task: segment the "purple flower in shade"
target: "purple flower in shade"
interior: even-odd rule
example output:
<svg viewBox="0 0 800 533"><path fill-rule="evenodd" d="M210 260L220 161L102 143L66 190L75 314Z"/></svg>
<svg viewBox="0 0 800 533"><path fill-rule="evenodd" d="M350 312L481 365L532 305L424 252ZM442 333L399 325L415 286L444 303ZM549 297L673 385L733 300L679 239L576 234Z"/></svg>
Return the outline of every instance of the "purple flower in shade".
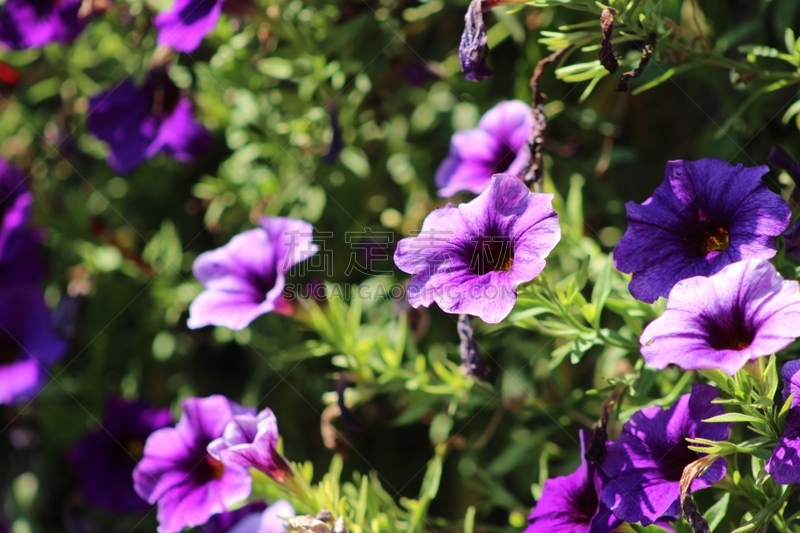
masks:
<svg viewBox="0 0 800 533"><path fill-rule="evenodd" d="M679 281L670 293L665 313L646 327L641 337L641 353L648 364L660 369L674 363L685 370L708 369L721 369L732 375L741 369L748 361L772 354L784 348L800 336L800 292L797 281L785 281L777 272L772 264L764 260L752 259L731 264L709 277L699 276Z"/></svg>
<svg viewBox="0 0 800 533"><path fill-rule="evenodd" d="M786 417L784 431L766 464L765 469L778 484L791 484L800 483L800 360L794 360L785 363L781 369L781 373L784 380L783 395L783 402L787 401L792 394L794 394L789 410Z"/></svg>
<svg viewBox="0 0 800 533"><path fill-rule="evenodd" d="M255 468L280 482L286 477L291 475L291 468L287 461L277 450L279 436L276 417L270 409L265 409L257 415L250 413L234 416L226 426L222 436L209 444L208 451L210 455L224 464L248 468Z"/></svg>
<svg viewBox="0 0 800 533"><path fill-rule="evenodd" d="M695 162L672 161L667 164L665 181L657 187L652 197L641 204L627 202L628 229L614 250L614 263L620 271L633 274L629 289L634 297L645 302L654 302L660 295L665 297L678 281L694 276L714 274L730 263L751 258L770 258L776 254L775 237L781 234L789 224L790 208L780 196L768 190L761 178L767 171L767 166L751 167L733 166L721 160L706 158Z"/></svg>
<svg viewBox="0 0 800 533"><path fill-rule="evenodd" d="M31 285L5 287L0 293L0 404L9 404L23 399L30 398L44 386L48 375L47 369L61 359L67 348L67 342L53 331L50 325L50 314L44 302L43 292L38 287Z"/></svg>
<svg viewBox="0 0 800 533"><path fill-rule="evenodd" d="M136 467L133 474L134 486L137 493L149 503L158 505L159 533L177 533L185 527L205 524L212 515L223 512L230 506L247 498L251 489L251 480L247 469L223 464L208 454L207 449L208 444L222 435L224 428L233 416L255 411L240 406L222 396L217 395L206 398L190 398L182 402L183 414L176 427L160 429L149 436L145 444L143 458Z"/></svg>
<svg viewBox="0 0 800 533"><path fill-rule="evenodd" d="M312 243L313 227L307 222L280 217L265 217L260 220L261 228L246 231L236 236L226 246L201 254L195 261L193 267L194 275L206 289L191 303L187 325L193 329L209 325L224 326L234 330L243 329L260 315L273 311L291 313L291 304L282 298L286 274L292 266L303 261L317 252L318 247Z"/></svg>
<svg viewBox="0 0 800 533"><path fill-rule="evenodd" d="M688 449L687 438L703 438L720 441L728 438L730 427L729 423L706 423L701 421L723 413L722 405L710 403L719 396L716 389L707 384L695 384L690 394L682 395L674 406L666 410L656 406L645 408L635 414L623 426L621 435L617 441L609 444L603 464L603 470L611 479L603 488L601 500L619 518L627 522L639 522L648 525L660 519L677 518L680 514L680 481L685 467L703 456ZM726 469L725 458L720 458L691 483L691 492L707 488L724 477Z"/></svg>
<svg viewBox="0 0 800 533"><path fill-rule="evenodd" d="M9 240L18 232L26 230L30 221L33 196L22 174L19 170L4 159L0 157L0 258L7 254L6 250L9 246Z"/></svg>
<svg viewBox="0 0 800 533"><path fill-rule="evenodd" d="M157 44L166 46L180 52L190 53L197 49L205 36L214 29L222 13L225 0L176 0L172 8L168 11L159 14L155 19L155 24L158 34Z"/></svg>
<svg viewBox="0 0 800 533"><path fill-rule="evenodd" d="M408 286L408 301L414 307L429 306L435 301L446 313L475 315L489 323L498 323L510 313L516 301L516 289L519 284L533 280L544 269L546 257L561 238L557 215L551 206L552 194L531 193L518 177L510 175L495 175L487 189L471 202L456 206L448 205L434 211L426 218L420 235L400 240L395 253L395 262L400 269L413 275Z"/></svg>
<svg viewBox="0 0 800 533"><path fill-rule="evenodd" d="M790 226L783 234L786 252L794 255L800 259L800 220L798 220Z"/></svg>
<svg viewBox="0 0 800 533"><path fill-rule="evenodd" d="M264 510L264 504L251 504L233 512L227 512L213 517L203 527L203 533L285 533L287 524L286 518L295 517L295 512L292 506L284 500L279 500Z"/></svg>
<svg viewBox="0 0 800 533"><path fill-rule="evenodd" d="M42 47L50 43L66 43L72 41L84 30L87 20L78 14L83 0L64 0L54 1L32 0L7 0L0 10L0 43L13 50Z"/></svg>
<svg viewBox="0 0 800 533"><path fill-rule="evenodd" d="M501 102L488 111L481 119L477 128L458 132L452 135L449 154L439 167L435 179L441 197L449 197L462 190L467 190L479 195L488 187L494 174L519 174L524 171L528 162L527 141L533 126L533 116L530 106L518 100Z"/></svg>
<svg viewBox="0 0 800 533"><path fill-rule="evenodd" d="M109 90L90 98L87 123L89 132L109 144L108 162L117 173L128 173L161 151L181 162L192 162L210 148L211 139L208 130L194 117L192 100L174 85L164 70L158 68L151 71L142 86L138 86L131 80L127 80Z"/></svg>
<svg viewBox="0 0 800 533"><path fill-rule="evenodd" d="M154 408L142 402L129 402L117 397L109 397L106 403L106 412L101 428L87 434L70 452L69 457L71 465L78 475L83 496L90 503L111 512L119 513L146 510L150 506L138 496L133 486L132 474L137 462L141 459L145 442L152 433L171 424L171 416L169 408Z"/></svg>
<svg viewBox="0 0 800 533"><path fill-rule="evenodd" d="M767 159L767 163L774 168L786 171L797 185L800 180L800 164L782 148L775 146L770 152Z"/></svg>
<svg viewBox="0 0 800 533"><path fill-rule="evenodd" d="M592 434L587 431L580 431L582 464L572 474L547 480L544 485L541 497L528 518L528 527L524 533L610 533L622 523L600 499L604 485L607 481L602 473L595 465L584 458Z"/></svg>

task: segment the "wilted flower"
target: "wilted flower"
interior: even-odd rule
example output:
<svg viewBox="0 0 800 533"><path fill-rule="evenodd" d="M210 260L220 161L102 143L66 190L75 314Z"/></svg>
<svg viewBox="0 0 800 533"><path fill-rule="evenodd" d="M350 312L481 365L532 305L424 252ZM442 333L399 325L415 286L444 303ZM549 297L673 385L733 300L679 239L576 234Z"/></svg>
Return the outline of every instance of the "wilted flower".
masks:
<svg viewBox="0 0 800 533"><path fill-rule="evenodd" d="M459 54L462 70L467 80L472 81L482 81L493 76L493 73L486 63L489 50L487 42L487 31L483 13L489 9L484 9L484 0L472 0L465 16L465 27L460 41Z"/></svg>
<svg viewBox="0 0 800 533"><path fill-rule="evenodd" d="M44 386L48 376L47 369L61 359L67 348L67 342L51 329L49 312L45 304L43 291L34 285L18 285L3 288L0 292L0 404L9 404L25 398L30 398Z"/></svg>
<svg viewBox="0 0 800 533"><path fill-rule="evenodd" d="M282 298L286 274L291 267L315 254L318 247L312 243L313 227L307 222L279 217L263 217L260 228L246 231L236 236L226 246L201 254L195 261L193 267L194 275L206 289L191 303L187 325L193 329L209 325L223 326L235 330L243 329L258 316L272 311L289 312L290 304Z"/></svg>
<svg viewBox="0 0 800 533"><path fill-rule="evenodd" d="M458 132L452 135L449 154L439 167L435 179L441 197L449 197L462 190L467 190L479 195L488 187L494 174L520 174L525 170L528 163L527 141L533 126L533 118L531 107L523 102L516 100L501 102L488 111L481 119L477 128Z"/></svg>
<svg viewBox="0 0 800 533"><path fill-rule="evenodd" d="M151 504L158 504L159 533L178 533L185 527L204 524L212 515L223 512L230 506L247 498L251 489L251 479L247 469L230 465L225 465L208 454L207 445L221 436L226 425L235 415L253 413L254 409L242 407L222 396L217 395L206 398L190 398L182 402L183 414L176 427L161 429L152 434L145 443L143 460L135 467L133 478L136 492Z"/></svg>
<svg viewBox="0 0 800 533"><path fill-rule="evenodd" d="M680 480L686 466L702 457L699 453L689 450L686 438L702 438L719 441L727 440L730 429L729 423L706 423L701 421L724 413L722 405L710 403L719 396L716 389L707 384L695 384L690 394L684 394L668 411L656 406L643 409L635 414L623 426L621 435L617 441L609 444L603 464L603 470L612 480L604 486L601 499L619 519L629 522L639 522L648 525L660 519L676 518L680 516ZM691 483L690 493L706 488L724 477L726 469L725 458L720 458Z"/></svg>
<svg viewBox="0 0 800 533"><path fill-rule="evenodd" d="M194 118L192 101L169 78L164 69L156 68L149 73L143 85L137 87L133 80L126 80L109 90L90 98L87 121L89 132L109 144L108 162L115 171L121 173L130 172L143 162L162 152L181 162L192 162L210 148L210 133Z"/></svg>
<svg viewBox="0 0 800 533"><path fill-rule="evenodd" d="M66 43L72 41L84 30L87 20L78 15L83 0L66 0L52 1L30 0L6 0L0 11L0 43L14 50L42 47L50 43Z"/></svg>
<svg viewBox="0 0 800 533"><path fill-rule="evenodd" d="M732 375L739 371L748 361L772 354L784 348L800 335L800 292L797 281L785 281L768 261L753 259L731 264L710 277L699 276L680 281L670 292L665 313L646 327L641 337L641 352L647 364L662 369L672 363L686 370L705 369L721 369Z"/></svg>
<svg viewBox="0 0 800 533"><path fill-rule="evenodd" d="M82 494L89 503L111 512L125 512L145 510L150 506L134 491L132 475L137 462L142 458L145 441L155 431L171 424L171 416L169 408L156 408L139 401L129 402L117 397L110 397L106 403L106 411L101 428L89 433L70 451L69 459L79 478Z"/></svg>
<svg viewBox="0 0 800 533"><path fill-rule="evenodd" d="M785 363L780 371L784 381L782 394L784 403L794 393L786 419L783 433L766 464L765 469L778 484L793 484L800 483L800 360L793 360Z"/></svg>
<svg viewBox="0 0 800 533"><path fill-rule="evenodd" d="M604 485L607 481L601 470L585 459L585 453L591 438L591 433L585 430L580 432L582 463L573 474L547 480L544 484L542 494L528 519L528 527L524 533L610 533L622 523L600 499Z"/></svg>
<svg viewBox="0 0 800 533"><path fill-rule="evenodd" d="M789 206L780 196L768 190L761 178L767 171L767 166L752 167L732 166L722 160L707 158L695 162L675 161L668 162L664 182L656 188L653 196L641 204L627 202L628 229L614 250L614 263L620 271L633 274L629 289L634 297L645 302L653 302L660 296L666 296L678 281L695 276L706 276L716 273L730 263L751 258L769 259L776 254L775 238L786 229L790 216Z"/></svg>
<svg viewBox="0 0 800 533"><path fill-rule="evenodd" d="M157 44L167 46L179 52L190 53L197 49L205 36L214 29L222 13L225 0L177 0L171 9L156 16L155 21L155 26L158 32Z"/></svg>
<svg viewBox="0 0 800 533"><path fill-rule="evenodd" d="M247 413L234 416L225 427L222 436L209 444L208 451L210 455L224 464L248 468L255 468L280 482L287 476L291 476L291 468L287 461L277 450L279 436L276 417L270 409L265 409L257 414Z"/></svg>
<svg viewBox="0 0 800 533"><path fill-rule="evenodd" d="M448 205L433 212L425 219L420 235L399 241L394 260L400 269L413 275L408 286L408 300L413 307L430 306L434 301L447 313L476 315L488 323L498 323L510 313L516 301L517 285L534 279L544 269L546 257L561 238L557 216L551 205L552 194L531 193L518 177L510 175L495 175L488 189L471 202L457 206Z"/></svg>

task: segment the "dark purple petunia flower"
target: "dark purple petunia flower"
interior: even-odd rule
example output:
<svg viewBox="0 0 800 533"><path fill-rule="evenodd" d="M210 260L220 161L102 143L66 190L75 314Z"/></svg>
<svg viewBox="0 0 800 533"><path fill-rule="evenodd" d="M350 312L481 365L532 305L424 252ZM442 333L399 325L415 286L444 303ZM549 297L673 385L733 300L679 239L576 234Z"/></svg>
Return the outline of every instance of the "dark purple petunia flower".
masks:
<svg viewBox="0 0 800 533"><path fill-rule="evenodd" d="M775 146L770 152L767 158L767 164L773 167L787 172L797 185L800 181L800 164L782 148Z"/></svg>
<svg viewBox="0 0 800 533"><path fill-rule="evenodd" d="M132 475L137 462L142 458L145 441L154 431L171 425L171 416L169 408L154 408L142 402L126 402L123 398L109 397L106 403L106 412L101 428L87 434L70 452L69 457L71 465L78 475L83 496L91 504L111 512L119 513L148 510L149 506L134 490Z"/></svg>
<svg viewBox="0 0 800 533"><path fill-rule="evenodd" d="M698 161L672 161L668 163L664 182L656 188L653 196L641 204L629 201L626 205L629 227L614 250L614 263L620 271L633 274L629 289L635 298L651 304L660 296L666 297L677 282L690 277L711 275L733 262L751 258L769 259L776 254L775 237L781 234L789 224L790 208L780 196L768 190L761 178L767 171L767 166L751 167L733 166L719 159L704 158Z"/></svg>
<svg viewBox="0 0 800 533"><path fill-rule="evenodd" d="M84 29L88 20L78 15L83 0L7 0L0 9L0 43L13 50L19 50L42 47L50 43L67 43L74 40Z"/></svg>
<svg viewBox="0 0 800 533"><path fill-rule="evenodd" d="M150 504L158 504L159 533L178 533L185 527L203 525L212 515L223 512L229 507L246 499L251 492L251 479L247 469L223 464L208 454L207 447L210 442L221 436L227 423L236 415L254 412L254 409L242 407L222 396L217 395L206 398L190 398L182 402L183 414L176 427L161 429L152 434L145 443L143 458L136 467L133 474L135 491Z"/></svg>
<svg viewBox="0 0 800 533"><path fill-rule="evenodd" d="M4 288L0 292L0 404L8 404L33 397L44 385L48 375L47 369L61 359L67 348L67 342L53 331L50 325L50 314L45 304L42 290L33 285L18 285Z"/></svg>
<svg viewBox="0 0 800 533"><path fill-rule="evenodd" d="M688 449L687 438L703 438L720 441L728 439L730 428L729 423L705 423L701 421L723 413L722 406L710 402L718 397L717 389L705 384L695 384L690 394L684 394L668 411L656 406L643 409L635 414L623 426L621 435L616 442L609 444L602 468L612 480L604 486L601 499L619 519L629 522L640 522L646 526L660 520L680 517L680 492L679 483L685 467L704 456ZM724 477L726 469L725 458L720 458L691 483L691 492L707 488Z"/></svg>
<svg viewBox="0 0 800 533"><path fill-rule="evenodd" d="M155 26L158 32L157 44L169 47L179 52L190 53L199 47L204 37L214 29L221 15L226 0L176 0L172 8L168 11L159 14L155 19Z"/></svg>
<svg viewBox="0 0 800 533"><path fill-rule="evenodd" d="M257 415L249 413L234 416L224 429L222 436L209 444L208 451L211 456L227 465L249 468L255 468L276 480L281 481L292 473L291 467L283 456L277 450L279 436L276 417L270 409L264 409Z"/></svg>
<svg viewBox="0 0 800 533"><path fill-rule="evenodd" d="M318 247L312 243L313 227L307 222L281 217L263 217L260 228L246 231L236 236L226 246L201 254L195 261L193 267L194 275L206 290L196 297L190 306L188 324L192 330L209 325L223 326L235 330L241 330L260 315L273 311L291 313L290 303L283 299L285 276L291 267L307 259L317 252Z"/></svg>
<svg viewBox="0 0 800 533"><path fill-rule="evenodd" d="M227 512L213 517L203 527L203 533L285 533L287 525L286 518L290 518L295 516L294 508L286 500L279 500L272 504L264 510L264 504L252 504L233 512Z"/></svg>
<svg viewBox="0 0 800 533"><path fill-rule="evenodd" d="M800 220L798 220L790 226L783 234L786 252L794 255L800 259Z"/></svg>
<svg viewBox="0 0 800 533"><path fill-rule="evenodd" d="M413 275L408 286L408 301L414 307L429 306L435 301L446 313L474 315L489 323L498 323L510 313L516 301L518 285L533 280L544 269L546 257L561 238L557 215L551 205L553 194L531 193L518 177L510 175L496 175L487 189L471 202L457 206L448 205L429 214L419 235L400 240L395 253L395 263L402 270Z"/></svg>
<svg viewBox="0 0 800 533"><path fill-rule="evenodd" d="M753 259L730 264L710 277L699 276L679 281L670 293L665 313L646 327L641 337L641 353L648 364L660 369L674 363L685 370L708 369L721 369L732 375L741 370L747 362L782 350L800 336L800 293L798 282L784 280L769 261Z"/></svg>
<svg viewBox="0 0 800 533"><path fill-rule="evenodd" d="M602 473L595 465L585 459L585 453L591 438L591 433L585 430L580 432L582 463L573 474L547 480L544 485L541 497L528 518L528 527L524 533L610 533L623 524L600 499L604 485L607 481Z"/></svg>
<svg viewBox="0 0 800 533"><path fill-rule="evenodd" d="M30 222L33 196L22 174L19 170L4 159L0 157L0 258L6 254L10 239L18 232L26 230Z"/></svg>
<svg viewBox="0 0 800 533"><path fill-rule="evenodd" d="M181 162L192 162L209 149L211 141L209 131L194 118L192 101L175 86L163 69L153 69L142 86L137 86L132 80L127 80L109 90L90 98L87 123L89 132L109 144L108 162L117 173L128 173L161 151Z"/></svg>
<svg viewBox="0 0 800 533"><path fill-rule="evenodd" d="M766 464L765 469L778 484L793 484L800 483L800 360L794 360L785 363L781 370L784 383L782 394L784 403L794 393L786 419L783 433Z"/></svg>
<svg viewBox="0 0 800 533"><path fill-rule="evenodd" d="M448 197L466 189L478 195L488 187L494 174L520 174L525 170L528 163L527 141L533 126L533 118L531 107L523 102L516 100L499 103L484 115L476 128L455 133L451 139L449 154L439 167L435 179L441 197Z"/></svg>

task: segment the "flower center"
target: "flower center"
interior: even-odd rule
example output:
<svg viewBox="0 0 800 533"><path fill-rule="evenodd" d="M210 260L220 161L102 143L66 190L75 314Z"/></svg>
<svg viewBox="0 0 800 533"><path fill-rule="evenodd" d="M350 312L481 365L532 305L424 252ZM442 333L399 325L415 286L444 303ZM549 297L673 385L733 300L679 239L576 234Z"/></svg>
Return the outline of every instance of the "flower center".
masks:
<svg viewBox="0 0 800 533"><path fill-rule="evenodd" d="M225 468L222 462L207 454L206 457L206 462L208 467L210 471L211 479L218 480L222 478L225 471Z"/></svg>
<svg viewBox="0 0 800 533"><path fill-rule="evenodd" d="M510 241L507 237L481 237L476 240L474 249L470 261L469 270L478 275L483 275L492 271L499 271L506 272L510 271L513 265L513 247Z"/></svg>
<svg viewBox="0 0 800 533"><path fill-rule="evenodd" d="M492 168L493 173L502 173L507 171L516 158L517 153L509 147L504 144L502 150L499 154L497 161Z"/></svg>
<svg viewBox="0 0 800 533"><path fill-rule="evenodd" d="M702 240L703 244L702 248L705 253L708 253L714 251L723 251L727 249L729 245L729 233L727 229L722 227L715 228L708 228L703 234L703 238Z"/></svg>
<svg viewBox="0 0 800 533"><path fill-rule="evenodd" d="M743 350L750 346L755 336L754 328L746 318L742 305L737 303L729 311L725 316L701 316L706 336L706 341L710 347L716 350Z"/></svg>

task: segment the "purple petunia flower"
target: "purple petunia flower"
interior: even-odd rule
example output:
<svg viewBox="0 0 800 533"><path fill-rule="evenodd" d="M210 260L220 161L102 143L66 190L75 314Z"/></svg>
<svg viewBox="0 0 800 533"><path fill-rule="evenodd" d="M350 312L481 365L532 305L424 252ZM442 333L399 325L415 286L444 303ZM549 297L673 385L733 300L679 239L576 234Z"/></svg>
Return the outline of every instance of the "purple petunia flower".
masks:
<svg viewBox="0 0 800 533"><path fill-rule="evenodd" d="M180 162L192 162L209 149L211 141L209 131L194 117L192 100L175 86L164 70L156 68L149 73L144 84L138 87L132 80L126 80L113 88L90 98L87 123L89 132L109 144L108 162L117 173L127 173L162 151Z"/></svg>
<svg viewBox="0 0 800 533"><path fill-rule="evenodd" d="M678 281L694 276L714 274L730 263L751 258L769 259L776 254L775 237L781 234L789 224L790 208L780 196L768 190L761 178L767 171L767 166L751 167L733 166L719 159L704 158L698 161L672 161L667 164L665 181L657 187L652 197L641 204L629 201L626 205L629 227L614 250L614 263L620 271L633 274L629 289L635 298L651 304L660 296L666 297Z"/></svg>
<svg viewBox="0 0 800 533"><path fill-rule="evenodd" d="M471 202L457 206L448 205L433 212L426 218L420 235L400 240L395 253L395 262L400 269L413 275L408 286L408 301L414 307L429 306L435 301L446 313L475 315L489 323L498 323L510 313L516 301L516 289L519 284L533 280L544 269L546 257L561 238L557 215L551 206L552 194L531 193L520 179L511 175L496 175L487 189Z"/></svg>
<svg viewBox="0 0 800 533"><path fill-rule="evenodd" d="M106 412L101 428L87 434L70 452L69 457L71 464L78 475L83 496L90 503L111 512L120 513L145 510L150 507L134 490L132 475L137 462L141 459L145 442L152 432L171 425L171 416L169 408L154 408L142 402L126 402L123 398L109 397L106 403Z"/></svg>
<svg viewBox="0 0 800 533"><path fill-rule="evenodd" d="M209 444L208 451L210 455L224 464L248 468L255 468L276 480L281 481L292 473L291 467L283 456L277 450L279 437L276 417L270 409L265 409L256 416L250 413L234 416L225 428L222 436Z"/></svg>
<svg viewBox="0 0 800 533"><path fill-rule="evenodd" d="M786 347L800 336L800 292L798 282L783 280L772 264L764 260L752 259L731 264L709 277L698 276L680 281L671 291L665 313L646 327L641 337L641 352L646 362L660 370L673 363L686 370L707 369L721 369L732 375L739 371L748 361L772 354Z"/></svg>
<svg viewBox="0 0 800 533"><path fill-rule="evenodd" d="M213 517L203 527L204 533L285 533L287 525L286 518L295 517L295 509L286 500L279 500L272 504L264 510L264 504L251 504L233 512L227 512Z"/></svg>
<svg viewBox="0 0 800 533"><path fill-rule="evenodd" d="M206 35L214 29L222 13L226 0L176 0L172 8L168 11L159 14L155 19L155 26L158 32L157 44L169 47L179 52L190 53L197 49Z"/></svg>
<svg viewBox="0 0 800 533"><path fill-rule="evenodd" d="M449 154L439 167L435 179L441 197L449 197L462 190L467 190L479 195L488 187L494 174L520 174L525 170L528 160L527 142L533 126L533 115L530 106L519 100L500 102L484 115L475 129L456 132L451 139Z"/></svg>
<svg viewBox="0 0 800 533"><path fill-rule="evenodd" d="M243 329L260 315L274 311L290 313L291 305L282 298L286 274L290 268L315 254L318 247L312 243L313 227L307 222L280 217L265 217L260 220L261 228L246 231L236 236L226 246L201 254L195 261L193 267L194 275L206 289L191 303L187 325L193 330L208 325L224 326L234 330Z"/></svg>
<svg viewBox="0 0 800 533"><path fill-rule="evenodd" d="M0 404L10 404L25 398L30 398L43 387L48 375L47 368L56 363L63 355L67 348L67 342L53 331L50 325L49 312L45 304L43 291L34 285L22 285L3 288L0 292Z"/></svg>
<svg viewBox="0 0 800 533"><path fill-rule="evenodd" d="M624 424L619 439L608 446L603 465L604 471L612 480L604 486L601 499L617 517L627 522L639 522L648 525L660 519L677 518L680 514L680 480L686 466L703 456L688 449L687 438L703 438L720 441L728 438L730 427L729 423L706 423L701 421L723 413L722 406L710 402L718 397L717 389L705 384L695 384L690 394L684 394L668 411L656 406L643 409L635 414ZM691 483L691 492L707 488L724 477L726 469L725 458L720 458Z"/></svg>
<svg viewBox="0 0 800 533"><path fill-rule="evenodd" d="M591 433L585 430L580 433L582 463L573 474L547 480L544 485L541 497L528 518L528 527L524 533L537 533L545 531L549 533L610 533L622 523L600 499L604 485L607 481L602 473L595 465L584 458L591 438Z"/></svg>
<svg viewBox="0 0 800 533"><path fill-rule="evenodd" d="M19 50L42 47L50 43L67 43L75 39L85 28L87 19L79 16L82 0L65 0L53 1L31 0L7 0L0 10L0 43L13 50Z"/></svg>
<svg viewBox="0 0 800 533"><path fill-rule="evenodd" d="M766 464L765 469L778 484L791 484L800 483L800 360L794 360L785 363L780 371L784 381L784 385L782 393L784 402L788 400L790 396L794 394L785 422L785 427L782 435Z"/></svg>
<svg viewBox="0 0 800 533"><path fill-rule="evenodd" d="M242 407L222 396L217 395L206 398L190 398L182 402L183 414L176 427L161 429L153 433L146 441L143 458L136 467L133 474L135 491L151 504L158 504L158 532L163 533L177 533L185 527L204 524L212 515L223 512L230 506L247 498L251 489L251 479L246 469L223 464L208 454L207 447L210 442L221 436L227 423L236 415L254 412L254 409Z"/></svg>

